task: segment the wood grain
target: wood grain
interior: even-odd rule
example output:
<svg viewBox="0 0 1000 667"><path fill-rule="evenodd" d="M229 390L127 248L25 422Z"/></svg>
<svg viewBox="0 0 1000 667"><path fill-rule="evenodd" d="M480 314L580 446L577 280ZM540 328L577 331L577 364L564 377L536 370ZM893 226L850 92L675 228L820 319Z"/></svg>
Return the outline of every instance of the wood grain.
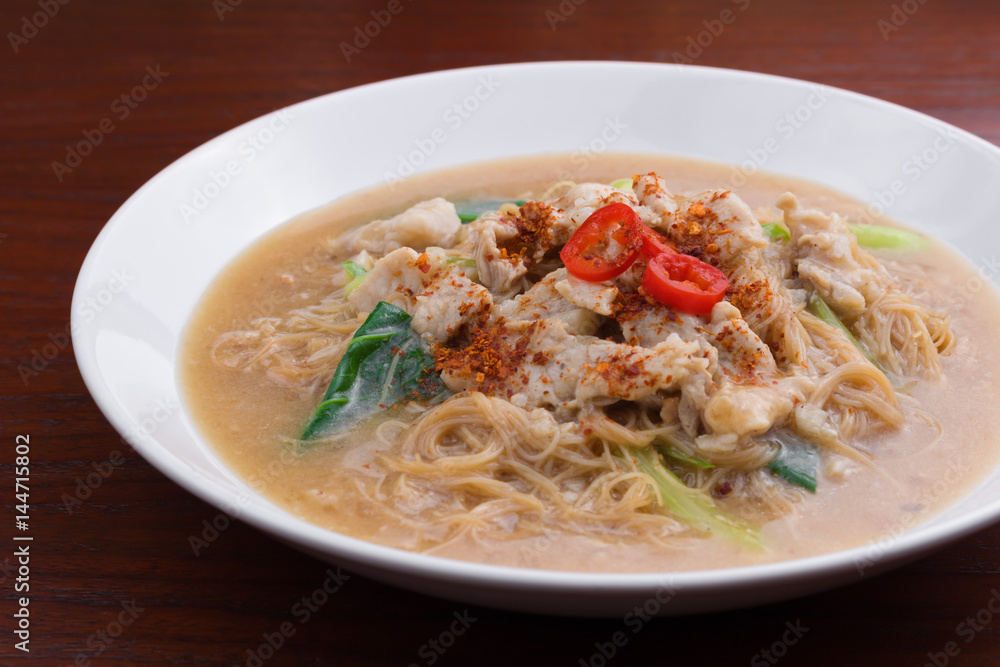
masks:
<svg viewBox="0 0 1000 667"><path fill-rule="evenodd" d="M262 665L430 665L429 645L463 611L476 619L435 665L602 664L597 647L623 628L622 619L586 620L539 617L461 605L413 594L353 576L303 623L295 605L322 585L329 567L236 522L196 556L188 541L219 513L164 478L126 445L99 413L78 374L71 348L60 349L38 374L23 382L18 369L65 331L74 279L90 245L119 204L159 170L203 142L239 123L313 96L383 79L439 69L501 62L584 59L672 62L683 56L698 65L728 67L807 79L879 97L935 116L1000 144L1000 12L991 0L805 3L788 0L629 1L454 3L402 1L403 11L349 63L338 45L388 3L255 0L104 1L6 0L0 9L0 106L0 294L4 335L0 344L0 467L3 471L4 535L12 534L14 436L31 434L31 653L15 651L11 615L15 608L13 547L0 549L3 626L0 662L25 659L46 665L256 664L250 655L287 622L294 631ZM1000 585L1000 528L994 527L890 574L826 593L748 610L653 621L633 635L607 664L772 664L761 655L795 623L809 630L777 661L783 665L925 665L951 641L960 650L947 665L992 665L1000 663L1000 619L991 618L969 637L958 625L985 609ZM115 126L80 164L58 178L52 165L107 116ZM114 114L112 104L158 65L167 75L124 119ZM64 502L99 464L110 459L122 461L71 513ZM698 52L689 43L726 9L736 18ZM10 41L45 6L59 8L30 39Z"/></svg>

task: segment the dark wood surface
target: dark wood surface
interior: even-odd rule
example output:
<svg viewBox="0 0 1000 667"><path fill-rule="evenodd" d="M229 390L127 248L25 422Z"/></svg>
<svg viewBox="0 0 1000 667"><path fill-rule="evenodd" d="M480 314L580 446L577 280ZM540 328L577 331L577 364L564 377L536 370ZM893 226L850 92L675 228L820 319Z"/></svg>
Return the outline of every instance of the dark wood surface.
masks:
<svg viewBox="0 0 1000 667"><path fill-rule="evenodd" d="M122 1L4 0L0 12L0 261L3 336L0 345L0 464L4 512L0 557L0 664L26 658L47 665L164 664L253 665L258 648L287 621L295 631L263 665L429 665L436 655L429 645L466 608L476 620L435 665L603 664L594 645L610 641L623 619L581 620L523 615L438 601L354 576L304 623L292 607L323 582L328 567L237 522L195 556L188 539L219 513L164 478L122 441L101 415L83 385L70 347L61 348L74 281L89 246L118 206L144 182L181 155L233 126L294 102L364 83L437 69L516 61L607 59L673 62L723 10L736 8L737 19L691 58L695 63L787 75L854 90L915 108L1000 144L1000 6L991 0L808 3L779 0L649 2L560 0L449 4L401 0L403 11L348 63L339 46L388 2L229 0ZM1000 526L995 526L910 566L827 593L753 609L652 622L627 642L607 664L896 665L1000 665L1000 619L987 610L1000 587ZM14 541L14 449L17 434L31 434L30 654L14 649L16 561ZM52 168L80 138L111 116L115 128L69 173ZM112 102L141 83L148 67L159 67L164 79L124 118ZM66 505L96 466L111 470L78 505ZM771 661L762 653L786 636L786 623L809 629ZM37 375L23 378L17 367L31 364L36 351L54 356Z"/></svg>

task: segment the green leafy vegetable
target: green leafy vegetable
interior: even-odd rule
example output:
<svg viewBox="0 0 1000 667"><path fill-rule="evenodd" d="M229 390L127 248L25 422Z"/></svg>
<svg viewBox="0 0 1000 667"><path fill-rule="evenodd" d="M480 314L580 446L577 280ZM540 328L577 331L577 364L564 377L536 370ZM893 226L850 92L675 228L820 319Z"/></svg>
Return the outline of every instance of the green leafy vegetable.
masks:
<svg viewBox="0 0 1000 667"><path fill-rule="evenodd" d="M632 191L633 187L633 182L632 178L624 178L613 181L610 185L615 188L621 190L628 191Z"/></svg>
<svg viewBox="0 0 1000 667"><path fill-rule="evenodd" d="M301 440L309 440L335 433L356 424L360 420L408 400L427 401L441 394L447 389L434 370L434 358L422 349L419 337L410 327L411 316L399 307L380 301L354 335L337 367L328 389L321 403L314 411L304 429Z"/></svg>
<svg viewBox="0 0 1000 667"><path fill-rule="evenodd" d="M848 226L860 245L867 248L912 252L922 249L926 244L925 238L905 230L880 225L851 223Z"/></svg>
<svg viewBox="0 0 1000 667"><path fill-rule="evenodd" d="M739 519L724 512L714 505L712 501L700 492L687 486L662 464L656 451L649 447L631 447L626 450L640 470L652 478L660 492L664 507L670 514L699 531L721 535L744 545L762 548L763 544L757 531Z"/></svg>
<svg viewBox="0 0 1000 667"><path fill-rule="evenodd" d="M772 240L787 241L791 239L789 232L782 224L775 222L769 222L767 223L761 223L761 226L766 235L768 235Z"/></svg>
<svg viewBox="0 0 1000 667"><path fill-rule="evenodd" d="M819 295L818 293L812 292L808 301L807 310L814 315L826 323L840 330L857 349L878 369L885 374L885 371L875 358L870 354L868 350L853 334Z"/></svg>
<svg viewBox="0 0 1000 667"><path fill-rule="evenodd" d="M462 224L470 223L486 212L497 210L502 204L510 202L510 200L479 200L481 201L464 202L455 204L458 216ZM515 200L511 203L521 206L527 203L523 200Z"/></svg>
<svg viewBox="0 0 1000 667"><path fill-rule="evenodd" d="M474 259L470 258L460 257L449 257L446 262L448 264L453 264L468 267L476 267L476 263Z"/></svg>
<svg viewBox="0 0 1000 667"><path fill-rule="evenodd" d="M357 262L349 261L340 262L343 268L352 279L344 288L345 295L349 294L355 290L361 283L364 279L368 272Z"/></svg>
<svg viewBox="0 0 1000 667"><path fill-rule="evenodd" d="M704 469L711 469L716 466L696 456L686 454L672 438L665 436L660 436L653 444L663 456L687 465Z"/></svg>
<svg viewBox="0 0 1000 667"><path fill-rule="evenodd" d="M769 439L775 442L780 446L780 450L769 465L770 471L792 484L802 487L811 493L815 494L817 486L817 477L819 454L816 446L787 431L781 430L772 433Z"/></svg>
<svg viewBox="0 0 1000 667"><path fill-rule="evenodd" d="M703 469L711 469L716 466L696 456L690 456L670 447L658 447L657 449L665 456L679 462Z"/></svg>

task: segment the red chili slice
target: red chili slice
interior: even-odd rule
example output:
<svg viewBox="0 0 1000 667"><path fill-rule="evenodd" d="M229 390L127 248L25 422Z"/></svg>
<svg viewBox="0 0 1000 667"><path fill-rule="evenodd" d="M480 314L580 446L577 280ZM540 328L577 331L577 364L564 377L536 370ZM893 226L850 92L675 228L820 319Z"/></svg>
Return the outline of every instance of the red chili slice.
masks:
<svg viewBox="0 0 1000 667"><path fill-rule="evenodd" d="M592 282L599 282L611 279L625 271L636 259L643 244L641 230L644 226L629 205L615 202L596 210L574 233L560 252L560 256L569 273L578 278ZM612 251L612 239L618 244Z"/></svg>
<svg viewBox="0 0 1000 667"><path fill-rule="evenodd" d="M661 253L672 253L676 252L666 239L658 233L650 228L642 225L640 231L642 239L642 254L648 258L652 258Z"/></svg>
<svg viewBox="0 0 1000 667"><path fill-rule="evenodd" d="M694 257L674 252L662 252L651 259L642 279L642 284L646 292L665 305L684 312L701 315L709 313L714 305L723 299L728 286L728 280L722 271Z"/></svg>

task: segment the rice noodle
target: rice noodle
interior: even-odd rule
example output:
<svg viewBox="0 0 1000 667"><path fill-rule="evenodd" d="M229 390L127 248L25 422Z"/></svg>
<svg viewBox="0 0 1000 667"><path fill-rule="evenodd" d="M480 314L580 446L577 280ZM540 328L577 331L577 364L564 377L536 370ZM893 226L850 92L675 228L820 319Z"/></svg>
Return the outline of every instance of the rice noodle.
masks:
<svg viewBox="0 0 1000 667"><path fill-rule="evenodd" d="M660 509L660 490L626 453L629 447L673 447L680 459L663 461L687 486L715 499L721 508L756 522L791 512L802 491L776 478L767 468L777 452L776 444L753 434L722 437L695 420L698 434L680 428L678 390L627 402L600 396L577 408L572 420L553 410L520 407L509 399L463 390L435 407L407 406L408 418L385 420L374 431L382 446L377 461L387 474L374 489L358 488L376 498L402 524L418 530L422 549L432 550L459 539L502 538L513 533L545 535L549 530L594 535L640 534L661 542L687 532L687 527ZM762 341L781 354L778 379L798 374L813 381L801 407L825 416L833 430L815 441L832 454L867 463L870 458L852 445L875 431L901 427L905 413L892 381L843 332L804 310L804 283L794 274L795 246L775 244L753 255L733 255L726 266L729 280L744 297L731 299ZM258 317L243 328L219 335L210 354L217 365L245 372L264 370L269 380L313 397L322 392L363 317L347 300L343 288L334 288L321 303L297 308L280 317ZM907 267L870 307L850 324L864 345L894 379L940 376L941 357L955 342L946 317L920 304L923 277L918 268ZM392 291L383 300L412 310L413 292ZM543 275L559 261L547 258L533 268L532 278ZM862 266L884 270L872 254L856 253ZM906 411L934 427L936 422L914 404ZM546 190L545 200L574 183L562 180ZM695 468L678 460L696 456L710 465ZM795 428L794 418L777 420L775 428ZM468 249L450 248L447 253L464 257ZM684 396L684 409L691 410L691 396ZM330 276L340 275L331 262ZM730 381L720 374L715 384Z"/></svg>

